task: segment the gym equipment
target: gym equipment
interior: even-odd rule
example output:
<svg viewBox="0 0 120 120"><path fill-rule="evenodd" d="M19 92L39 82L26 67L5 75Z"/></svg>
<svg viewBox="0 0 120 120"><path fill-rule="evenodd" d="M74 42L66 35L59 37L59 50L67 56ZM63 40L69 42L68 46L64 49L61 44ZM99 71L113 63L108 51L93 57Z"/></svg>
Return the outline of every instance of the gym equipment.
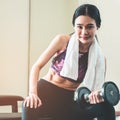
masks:
<svg viewBox="0 0 120 120"><path fill-rule="evenodd" d="M110 81L104 83L100 92L100 95L102 98L113 106L117 105L120 99L120 95L119 90L117 86L114 82ZM75 93L74 100L78 102L76 103L87 103L85 104L89 103L89 100L88 95L92 92L86 87L80 87L80 89L79 87Z"/></svg>
<svg viewBox="0 0 120 120"><path fill-rule="evenodd" d="M25 99L21 96L15 95L0 95L0 106L10 106L11 110L9 113L5 112L4 113L0 113L0 120L21 120L21 112L18 111L18 102L21 102Z"/></svg>

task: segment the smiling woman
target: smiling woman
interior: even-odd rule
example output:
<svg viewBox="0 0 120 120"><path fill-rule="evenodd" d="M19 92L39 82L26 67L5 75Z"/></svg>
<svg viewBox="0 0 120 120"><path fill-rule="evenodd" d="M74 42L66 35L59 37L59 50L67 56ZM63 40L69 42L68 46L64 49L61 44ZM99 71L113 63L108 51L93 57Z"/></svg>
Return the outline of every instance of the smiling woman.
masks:
<svg viewBox="0 0 120 120"><path fill-rule="evenodd" d="M102 118L106 120L115 120L115 111L113 106L106 101L105 101L99 96L100 88L102 88L105 78L106 67L105 66L105 58L103 54L100 46L96 38L96 33L101 24L101 20L100 15L98 8L94 5L90 4L83 4L76 9L73 16L73 26L74 32L71 34L61 34L56 36L52 41L45 51L41 54L37 61L36 61L32 67L30 75L29 94L24 101L23 106L22 116L22 120L35 120L40 119L44 117L49 117L55 120L91 120L94 118ZM82 85L88 87L92 91L89 96L90 105L89 107L85 106L83 107L82 103L78 104L74 98L75 91ZM42 69L52 57L54 57L53 61L47 73L38 81L39 77L39 72L40 74Z"/></svg>
<svg viewBox="0 0 120 120"><path fill-rule="evenodd" d="M71 36L67 35L72 32L73 28L71 25L71 14L80 1L79 4L85 3L89 3L97 5L100 8L102 17L102 27L98 30L97 34L99 39L99 43L100 43L106 55L107 59L107 72L106 80L112 80L116 82L118 86L120 86L119 75L120 75L119 64L120 58L120 54L115 54L119 48L120 41L119 29L119 25L120 17L118 13L120 1L119 0L113 1L115 0L101 2L100 0L83 0L72 1L64 0L57 1L53 0L51 5L51 1L37 0L13 0L11 1L0 1L0 13L1 17L0 22L0 65L1 68L0 73L0 89L1 95L6 94L11 94L13 93L19 95L26 96L28 91L28 76L29 70L38 57L53 37L55 35L61 33L66 33L67 38ZM45 74L48 69L49 63L40 72L40 79ZM80 71L80 79L81 83L84 76L85 72L84 72L87 66L83 66L84 70ZM88 53L80 52L80 56L84 56L80 59L86 58ZM74 84L70 87L73 89L76 87L77 83L72 84ZM120 103L116 106L117 110L120 110ZM0 112L4 112L4 108L0 108ZM87 25L82 27L87 30ZM30 46L28 44L28 38L30 41ZM81 46L80 51L84 50ZM30 52L28 55L28 50L30 48ZM29 6L29 2L31 2L30 7ZM88 39L84 37L83 35L83 39ZM54 71L51 73L55 75ZM30 30L28 29L30 24ZM28 65L28 59L30 63ZM28 15L30 11L30 16ZM59 62L58 66L61 64ZM69 84L71 84L69 81L68 80ZM30 19L30 23L29 25L29 21ZM30 35L29 37L28 32ZM57 59L56 62L57 64Z"/></svg>

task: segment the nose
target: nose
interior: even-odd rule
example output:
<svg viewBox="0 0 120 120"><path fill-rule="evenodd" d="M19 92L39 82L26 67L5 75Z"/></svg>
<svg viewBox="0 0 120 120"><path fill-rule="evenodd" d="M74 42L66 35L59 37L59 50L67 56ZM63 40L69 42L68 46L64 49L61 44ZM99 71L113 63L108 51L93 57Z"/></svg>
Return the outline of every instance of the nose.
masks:
<svg viewBox="0 0 120 120"><path fill-rule="evenodd" d="M81 30L81 34L84 35L88 34L88 30L85 28L84 28Z"/></svg>

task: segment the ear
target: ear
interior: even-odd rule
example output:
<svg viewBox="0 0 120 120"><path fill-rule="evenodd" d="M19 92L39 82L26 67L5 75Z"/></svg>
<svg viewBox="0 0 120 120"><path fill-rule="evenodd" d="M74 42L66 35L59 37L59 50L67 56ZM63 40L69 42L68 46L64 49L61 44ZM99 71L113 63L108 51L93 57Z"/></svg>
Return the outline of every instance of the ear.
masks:
<svg viewBox="0 0 120 120"><path fill-rule="evenodd" d="M100 27L97 27L97 31L99 28Z"/></svg>

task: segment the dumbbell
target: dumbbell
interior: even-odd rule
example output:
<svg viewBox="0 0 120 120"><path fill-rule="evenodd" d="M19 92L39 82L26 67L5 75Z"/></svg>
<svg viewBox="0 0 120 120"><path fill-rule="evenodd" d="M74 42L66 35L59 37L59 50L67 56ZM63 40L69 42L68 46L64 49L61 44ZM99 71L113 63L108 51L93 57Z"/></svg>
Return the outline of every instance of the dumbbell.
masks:
<svg viewBox="0 0 120 120"><path fill-rule="evenodd" d="M120 95L119 90L117 86L114 82L110 81L106 82L103 84L101 91L100 89L100 94L99 94L104 100L105 101L106 101L112 105L113 106L117 105L120 99ZM75 93L74 100L78 103L83 103L84 102L89 103L89 100L88 95L92 92L86 87L81 87L77 89Z"/></svg>

